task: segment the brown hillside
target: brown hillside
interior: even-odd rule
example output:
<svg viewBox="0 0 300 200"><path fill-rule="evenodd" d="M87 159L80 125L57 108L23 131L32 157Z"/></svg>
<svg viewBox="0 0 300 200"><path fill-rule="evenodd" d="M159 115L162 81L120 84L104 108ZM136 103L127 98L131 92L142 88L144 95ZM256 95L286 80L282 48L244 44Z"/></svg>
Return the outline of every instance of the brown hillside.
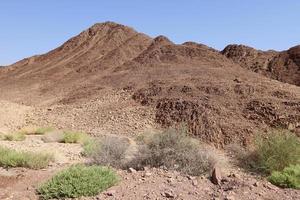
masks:
<svg viewBox="0 0 300 200"><path fill-rule="evenodd" d="M271 51L263 51L257 50L253 48L242 45L228 45L221 53L235 62L246 68L256 72L260 73L277 80L288 83L293 84L300 86L300 64L299 60L300 56L300 46L293 47L286 51L279 52Z"/></svg>
<svg viewBox="0 0 300 200"><path fill-rule="evenodd" d="M128 27L110 22L95 25L68 41L60 47L46 54L25 59L0 71L0 98L37 106L41 105L54 106L60 106L57 112L57 116L70 112L74 108L75 112L83 114L71 123L89 124L89 126L99 126L104 109L115 111L117 117L126 115L141 104L144 109L154 110L153 118L156 123L163 126L169 126L183 122L189 125L191 133L207 142L211 142L220 147L233 142L248 143L253 133L260 132L272 127L284 127L296 131L300 128L300 91L299 87L275 81L241 67L237 63L249 65L250 70L258 57L257 68L262 71L268 69L264 61L278 54L274 52L257 52L250 50L243 53L230 50L222 55L217 51L204 45L188 42L181 45L175 44L162 35L153 39ZM128 94L133 99L119 98L111 103L99 104L97 99L112 95L117 91ZM285 59L293 61L289 66L299 65L299 56L294 48L286 52L286 57L274 57L272 61ZM142 113L138 110L133 111L141 122L150 116ZM225 57L235 57L234 61ZM79 121L85 116L84 122Z"/></svg>

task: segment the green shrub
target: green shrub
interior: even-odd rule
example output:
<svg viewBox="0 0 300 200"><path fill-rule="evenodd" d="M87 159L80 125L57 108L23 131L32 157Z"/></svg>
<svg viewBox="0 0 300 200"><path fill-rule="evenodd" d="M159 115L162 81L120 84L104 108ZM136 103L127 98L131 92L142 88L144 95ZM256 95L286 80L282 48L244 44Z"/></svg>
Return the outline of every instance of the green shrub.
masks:
<svg viewBox="0 0 300 200"><path fill-rule="evenodd" d="M26 136L22 133L19 132L17 133L4 134L3 139L3 140L10 141L22 141L26 139Z"/></svg>
<svg viewBox="0 0 300 200"><path fill-rule="evenodd" d="M36 129L35 134L39 135L43 135L47 133L56 130L54 128L50 127L40 127Z"/></svg>
<svg viewBox="0 0 300 200"><path fill-rule="evenodd" d="M82 144L88 140L88 135L84 133L80 132L70 131L66 131L64 132L63 141L65 143L80 143Z"/></svg>
<svg viewBox="0 0 300 200"><path fill-rule="evenodd" d="M291 188L300 189L300 165L291 165L291 166L284 168L285 169L281 172L277 171L272 172L271 176L268 177L268 179L271 183L280 187L287 188Z"/></svg>
<svg viewBox="0 0 300 200"><path fill-rule="evenodd" d="M274 171L282 171L286 167L293 165L300 164L300 143L299 138L292 133L287 131L279 130L275 130L266 137L256 136L254 145L251 150L247 150L241 147L234 146L234 148L231 147L230 149L236 157L238 161L238 165L247 169L261 173L270 174Z"/></svg>
<svg viewBox="0 0 300 200"><path fill-rule="evenodd" d="M164 166L170 169L176 170L192 175L199 175L204 173L208 171L215 163L215 158L213 154L207 150L201 147L200 143L196 140L188 136L187 132L184 128L178 129L171 129L173 128L167 130L162 133L158 133L145 137L144 144L140 145L139 151L134 160L128 165L137 169L141 168L145 166L158 167Z"/></svg>
<svg viewBox="0 0 300 200"><path fill-rule="evenodd" d="M98 149L100 144L99 141L95 140L90 138L91 139L86 140L83 144L83 146L82 144L83 150L82 155L85 156L92 156L94 152Z"/></svg>
<svg viewBox="0 0 300 200"><path fill-rule="evenodd" d="M267 173L271 173L273 171L282 171L286 167L290 165L300 164L300 142L298 137L292 133L287 131L277 130L270 134L266 138L260 137L256 137L254 157L257 160L255 168L259 170Z"/></svg>
<svg viewBox="0 0 300 200"><path fill-rule="evenodd" d="M72 198L76 198L84 196L92 196L96 195L101 192L116 184L118 180L117 175L111 170L107 168L103 167L95 166L91 166L87 167L82 165L77 165L69 168L61 172L56 175L50 180L37 189L37 191L40 195L42 199L51 199L58 198L56 199Z"/></svg>
<svg viewBox="0 0 300 200"><path fill-rule="evenodd" d="M53 155L49 154L41 153L21 152L17 152L17 151L6 148L0 147L0 166L3 167L22 167L34 169L39 169L47 167L51 161L55 160L54 159Z"/></svg>

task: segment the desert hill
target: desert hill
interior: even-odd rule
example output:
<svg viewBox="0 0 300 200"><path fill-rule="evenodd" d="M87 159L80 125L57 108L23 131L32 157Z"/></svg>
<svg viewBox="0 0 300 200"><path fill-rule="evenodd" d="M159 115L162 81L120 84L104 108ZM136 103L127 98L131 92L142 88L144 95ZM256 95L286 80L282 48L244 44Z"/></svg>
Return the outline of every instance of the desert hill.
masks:
<svg viewBox="0 0 300 200"><path fill-rule="evenodd" d="M284 52L264 52L241 46L229 46L220 52L204 45L191 42L180 44L175 44L167 38L163 36L152 38L129 27L111 22L107 22L95 25L69 40L61 46L45 54L27 58L0 70L0 99L13 101L35 107L39 110L40 120L47 119L47 123L56 123L63 118L67 126L75 126L96 133L99 127L109 127L104 131L110 131L110 127L119 133L134 131L139 131L143 128L156 125L169 126L183 122L187 124L192 134L206 141L220 147L233 142L248 144L252 134L275 127L288 128L296 132L300 130L300 88L294 85L283 83L261 75L264 74L281 81L298 84L299 76L296 72L299 65L299 48L296 47ZM133 125L134 129L119 127L124 124ZM132 118L142 124L130 123Z"/></svg>
<svg viewBox="0 0 300 200"><path fill-rule="evenodd" d="M265 51L257 50L253 48L247 46L241 45L228 45L221 53L235 62L246 68L259 73L264 74L264 75L277 80L288 83L293 84L300 86L300 46L293 47L288 50L280 52L272 51Z"/></svg>

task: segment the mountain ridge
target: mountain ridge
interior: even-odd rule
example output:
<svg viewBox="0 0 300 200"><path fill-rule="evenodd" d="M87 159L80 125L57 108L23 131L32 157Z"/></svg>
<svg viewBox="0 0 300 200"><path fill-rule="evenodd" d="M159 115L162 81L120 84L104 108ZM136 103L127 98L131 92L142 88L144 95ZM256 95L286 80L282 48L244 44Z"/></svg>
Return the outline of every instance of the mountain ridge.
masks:
<svg viewBox="0 0 300 200"><path fill-rule="evenodd" d="M265 131L271 128L278 127L288 128L295 132L300 132L300 88L294 85L283 83L273 79L264 71L268 70L270 60L274 60L279 67L273 69L281 68L280 61L289 66L295 66L299 65L298 48L283 52L264 52L242 46L231 46L221 52L202 44L191 42L180 44L175 44L163 35L153 38L126 26L110 22L97 24L75 36L59 47L43 55L31 57L0 70L0 98L23 104L44 107L75 107L79 110L84 109L83 113L90 117L86 123L97 124L97 119L93 110L103 110L103 105L96 100L104 95L109 96L118 92L127 94L131 98L122 100L117 106L113 103L104 105L111 110L117 110L121 116L122 109L133 109L142 105L144 109L153 110L153 119L158 125L165 127L180 123L186 123L192 135L221 147L235 141L244 144L248 144L253 134L258 131ZM148 116L136 111L141 119ZM286 77L292 70L285 72Z"/></svg>

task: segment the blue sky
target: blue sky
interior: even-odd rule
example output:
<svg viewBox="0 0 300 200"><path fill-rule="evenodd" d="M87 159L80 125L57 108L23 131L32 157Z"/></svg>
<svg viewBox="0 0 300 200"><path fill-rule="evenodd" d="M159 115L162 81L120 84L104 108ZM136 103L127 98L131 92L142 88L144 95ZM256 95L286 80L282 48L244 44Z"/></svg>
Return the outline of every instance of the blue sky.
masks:
<svg viewBox="0 0 300 200"><path fill-rule="evenodd" d="M0 65L10 64L25 57L43 53L55 48L71 37L78 34L83 30L98 22L113 21L133 27L139 32L143 32L151 36L165 35L175 42L180 43L187 41L193 41L206 44L217 49L222 49L228 44L235 43L248 45L264 50L268 49L283 50L300 43L300 1L294 0L279 1L275 0L194 0L111 0L107 1L93 0L0 0Z"/></svg>

